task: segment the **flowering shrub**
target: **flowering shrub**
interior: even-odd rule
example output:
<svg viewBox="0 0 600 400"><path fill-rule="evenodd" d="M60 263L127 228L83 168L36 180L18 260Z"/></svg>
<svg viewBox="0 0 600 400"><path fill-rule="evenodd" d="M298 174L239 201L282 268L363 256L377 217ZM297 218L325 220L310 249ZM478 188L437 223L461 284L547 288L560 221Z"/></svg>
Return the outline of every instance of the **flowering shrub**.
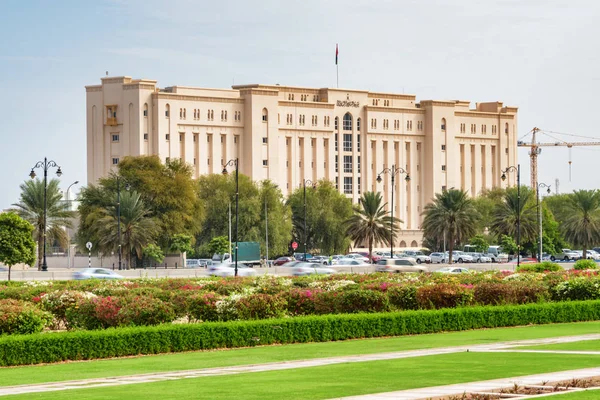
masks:
<svg viewBox="0 0 600 400"><path fill-rule="evenodd" d="M541 301L549 298L550 296L547 285L542 282L536 281L528 281L512 280L504 283L496 282L483 283L474 287L474 299L475 303L483 305L523 304Z"/></svg>
<svg viewBox="0 0 600 400"><path fill-rule="evenodd" d="M62 327L67 327L66 313L69 308L75 307L84 300L94 298L97 296L90 292L85 292L69 290L56 290L33 299L34 301L38 300L44 310L53 314L54 318L53 329L58 329Z"/></svg>
<svg viewBox="0 0 600 400"><path fill-rule="evenodd" d="M576 261L573 267L573 269L577 270L598 269L598 265L596 261L589 259L581 259Z"/></svg>
<svg viewBox="0 0 600 400"><path fill-rule="evenodd" d="M293 316L304 315L310 315L315 313L315 309L314 296L317 294L322 292L322 289L313 289L307 288L305 289L295 288L281 294L281 295L286 301L288 313Z"/></svg>
<svg viewBox="0 0 600 400"><path fill-rule="evenodd" d="M386 292L390 305L395 308L403 310L416 310L419 306L416 298L417 288L416 286L408 285L403 285L401 286L396 286L388 288Z"/></svg>
<svg viewBox="0 0 600 400"><path fill-rule="evenodd" d="M52 315L38 308L31 303L19 300L9 299L0 300L0 334L26 334L40 332L52 321Z"/></svg>
<svg viewBox="0 0 600 400"><path fill-rule="evenodd" d="M165 302L152 296L137 296L126 300L117 314L117 318L119 325L132 325L136 326L151 325L155 325L168 322L172 322L176 316L172 306Z"/></svg>
<svg viewBox="0 0 600 400"><path fill-rule="evenodd" d="M259 275L255 279L253 283L256 289L256 293L271 294L277 294L288 290L292 285L293 280L286 277L277 276Z"/></svg>
<svg viewBox="0 0 600 400"><path fill-rule="evenodd" d="M420 308L428 309L433 308L448 308L464 306L471 304L473 297L473 293L472 286L468 285L462 285L441 283L443 284L433 284L424 286L417 289L416 294L416 299Z"/></svg>
<svg viewBox="0 0 600 400"><path fill-rule="evenodd" d="M308 287L322 289L326 291L335 291L340 290L344 288L350 287L354 287L358 284L351 280L317 280L310 283Z"/></svg>
<svg viewBox="0 0 600 400"><path fill-rule="evenodd" d="M119 312L124 304L120 298L108 296L109 297L97 297L84 300L75 307L66 309L66 319L67 325L71 328L96 329L120 326Z"/></svg>
<svg viewBox="0 0 600 400"><path fill-rule="evenodd" d="M389 300L385 293L379 291L363 290L358 289L356 290L349 290L341 292L339 297L337 298L338 304L338 312L347 313L370 312L385 312L390 310L390 305Z"/></svg>
<svg viewBox="0 0 600 400"><path fill-rule="evenodd" d="M600 278L596 277L592 278L579 277L575 277L571 279L557 284L554 290L553 296L555 300L563 301L574 300L583 300L600 299Z"/></svg>
<svg viewBox="0 0 600 400"><path fill-rule="evenodd" d="M213 293L197 293L187 298L187 312L190 319L197 321L216 321L220 318L217 309L217 303L221 297Z"/></svg>
<svg viewBox="0 0 600 400"><path fill-rule="evenodd" d="M236 304L237 313L239 318L244 320L255 319L261 319L283 317L284 315L287 303L283 296L256 293L239 299Z"/></svg>
<svg viewBox="0 0 600 400"><path fill-rule="evenodd" d="M223 321L235 320L238 319L238 311L236 305L238 300L242 298L242 294L233 294L216 302L216 309L218 317L218 320Z"/></svg>

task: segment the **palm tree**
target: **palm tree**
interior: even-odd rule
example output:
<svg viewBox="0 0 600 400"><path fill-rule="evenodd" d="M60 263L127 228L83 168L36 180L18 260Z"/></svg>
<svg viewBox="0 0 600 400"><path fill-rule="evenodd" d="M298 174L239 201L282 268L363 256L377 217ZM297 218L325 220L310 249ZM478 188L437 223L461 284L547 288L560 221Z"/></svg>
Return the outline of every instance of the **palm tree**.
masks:
<svg viewBox="0 0 600 400"><path fill-rule="evenodd" d="M423 212L424 218L422 225L425 237L435 238L444 237L448 237L449 262L452 263L452 254L455 243L468 239L475 234L479 215L474 205L473 200L469 198L466 192L452 188L441 193L436 194L433 202L426 205Z"/></svg>
<svg viewBox="0 0 600 400"><path fill-rule="evenodd" d="M382 197L380 193L368 192L364 192L359 202L359 206L355 208L355 213L346 221L347 227L347 233L354 242L362 242L367 241L369 250L369 260L372 261L372 251L374 243L381 243L390 244L390 239L395 240L399 225L402 221L396 218L392 219L389 214L385 209L386 204L382 204Z"/></svg>
<svg viewBox="0 0 600 400"><path fill-rule="evenodd" d="M521 243L528 242L534 242L537 237L539 227L537 219L537 212L535 200L535 192L529 188L522 186L520 192L520 200L518 195L518 191L516 187L507 189L503 197L503 201L495 207L492 222L490 227L491 231L499 237L505 235L515 238L517 235L517 227L520 226L520 231Z"/></svg>
<svg viewBox="0 0 600 400"><path fill-rule="evenodd" d="M121 192L121 243L128 260L128 265L131 265L131 253L135 250L137 257L141 259L144 247L153 241L158 233L158 225L155 219L150 216L150 211L144 204L137 192ZM114 204L99 208L87 217L93 221L94 236L98 239L98 250L105 253L112 252L118 252L119 246L118 225L116 199Z"/></svg>
<svg viewBox="0 0 600 400"><path fill-rule="evenodd" d="M566 240L576 246L582 246L583 250L583 258L587 258L587 250L600 241L600 192L597 190L578 190L570 195L567 203L569 216L562 225Z"/></svg>
<svg viewBox="0 0 600 400"><path fill-rule="evenodd" d="M21 193L19 203L13 204L17 213L24 219L31 223L34 227L33 236L37 243L38 249L38 270L41 270L41 265L43 257L44 229L44 181L39 179L25 181L20 185ZM48 182L46 194L46 239L47 243L58 242L63 249L69 247L69 240L65 228L72 228L72 219L76 214L68 209L68 205L62 201L62 194L59 188L59 180L52 179Z"/></svg>

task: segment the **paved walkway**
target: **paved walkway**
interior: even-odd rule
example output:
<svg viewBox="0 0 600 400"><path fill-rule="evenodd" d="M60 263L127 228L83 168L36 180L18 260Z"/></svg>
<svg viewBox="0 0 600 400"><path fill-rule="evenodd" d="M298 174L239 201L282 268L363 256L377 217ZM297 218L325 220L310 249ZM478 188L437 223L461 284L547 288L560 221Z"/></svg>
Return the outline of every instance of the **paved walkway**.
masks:
<svg viewBox="0 0 600 400"><path fill-rule="evenodd" d="M0 387L0 396L19 394L57 391L86 388L93 388L172 380L210 376L239 374L244 373L274 371L330 365L344 363L362 362L397 359L425 356L447 354L469 351L485 352L507 350L512 347L574 342L600 339L600 334L589 334L585 335L491 343L489 344L471 345L382 353L324 358L261 364L210 368L184 371L164 372L126 376L76 380L47 383ZM600 375L599 371L596 375Z"/></svg>
<svg viewBox="0 0 600 400"><path fill-rule="evenodd" d="M415 389L358 396L345 397L337 399L350 400L412 400L427 399L445 396L456 395L461 395L466 392L489 393L492 389L511 388L516 384L520 386L529 385L539 385L543 382L551 382L575 379L583 379L600 375L600 368L589 368L583 369L557 372L484 381L433 387ZM524 396L510 396L514 399L525 398L531 398L534 396ZM583 389L571 389L574 391ZM559 392L563 394L566 392Z"/></svg>

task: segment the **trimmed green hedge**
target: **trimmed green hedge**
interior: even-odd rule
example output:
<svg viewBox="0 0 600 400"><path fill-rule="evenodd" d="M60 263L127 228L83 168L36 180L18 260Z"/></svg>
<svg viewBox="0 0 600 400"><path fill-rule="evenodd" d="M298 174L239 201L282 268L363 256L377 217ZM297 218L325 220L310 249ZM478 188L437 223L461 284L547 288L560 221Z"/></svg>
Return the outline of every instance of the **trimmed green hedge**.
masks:
<svg viewBox="0 0 600 400"><path fill-rule="evenodd" d="M358 338L393 336L525 325L600 320L600 300L590 301L534 304L515 306L495 306L432 310L407 311L390 313L329 315L252 321L220 322L146 327L114 328L98 331L80 331L72 332L6 336L0 337L0 366L10 366L57 362L67 360L84 360L136 355L255 346L259 345L333 341Z"/></svg>

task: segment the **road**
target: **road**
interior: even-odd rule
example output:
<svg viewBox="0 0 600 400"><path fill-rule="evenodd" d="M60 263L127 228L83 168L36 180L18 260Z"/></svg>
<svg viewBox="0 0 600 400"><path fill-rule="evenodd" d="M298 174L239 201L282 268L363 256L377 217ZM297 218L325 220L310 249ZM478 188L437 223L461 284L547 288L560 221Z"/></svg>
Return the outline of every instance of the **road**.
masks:
<svg viewBox="0 0 600 400"><path fill-rule="evenodd" d="M204 277L209 275L206 269L186 269L144 269L115 271L128 278L166 278ZM50 280L70 280L75 269L57 269L59 268L43 272L31 269L27 270L13 270L11 274L11 279L17 281ZM486 264L453 264L456 266L461 266L469 269L478 271L491 270L505 270L514 271L517 264L507 263L497 264L491 263ZM264 274L282 276L290 276L289 268L280 266L279 267L261 268L255 268L258 274ZM355 266L341 267L333 266L332 268L340 272L351 273L365 273L374 272L374 266L369 266L365 267ZM428 265L430 271L435 271L447 265L447 264L432 264ZM0 281L7 280L7 271L0 271ZM573 263L558 263L565 269L572 269Z"/></svg>

